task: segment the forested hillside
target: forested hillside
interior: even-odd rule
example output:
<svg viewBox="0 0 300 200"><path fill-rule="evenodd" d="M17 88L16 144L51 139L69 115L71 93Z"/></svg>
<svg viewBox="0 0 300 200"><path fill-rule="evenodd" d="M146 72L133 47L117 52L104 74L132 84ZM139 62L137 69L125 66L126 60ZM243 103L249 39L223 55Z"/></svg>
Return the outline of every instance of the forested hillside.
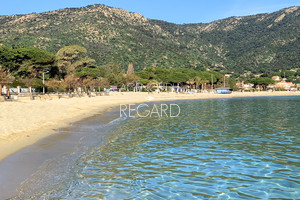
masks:
<svg viewBox="0 0 300 200"><path fill-rule="evenodd" d="M89 7L65 9L44 13L35 13L27 15L0 16L0 44L7 46L32 46L47 50L54 54L64 46L73 45L79 45L88 49L88 56L96 61L97 65L118 64L125 69L131 61L136 71L153 66L168 68L186 67L201 70L207 69L224 72L237 72L242 74L247 71L258 73L270 70L300 68L300 11L299 7L292 7L273 13L242 17L234 17L205 24L191 24L179 25L166 22L148 19L137 13L131 13L121 9L112 8L102 5L93 5Z"/></svg>

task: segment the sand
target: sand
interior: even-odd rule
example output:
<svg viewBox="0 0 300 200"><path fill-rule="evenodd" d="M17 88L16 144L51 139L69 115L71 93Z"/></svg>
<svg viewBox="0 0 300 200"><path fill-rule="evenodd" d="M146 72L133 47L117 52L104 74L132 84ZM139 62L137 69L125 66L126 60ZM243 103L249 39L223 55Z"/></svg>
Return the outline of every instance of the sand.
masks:
<svg viewBox="0 0 300 200"><path fill-rule="evenodd" d="M65 127L72 123L91 116L108 111L108 110L121 104L129 104L156 101L169 101L174 100L197 99L220 98L246 97L257 96L283 96L300 95L300 92L257 92L253 93L247 92L244 93L238 92L230 94L216 94L202 93L196 94L154 93L150 94L146 93L136 93L131 92L127 93L111 93L109 96L87 97L64 99L42 100L11 102L0 102L0 160L1 160L23 148L32 144L33 144L39 140L57 132L59 128Z"/></svg>

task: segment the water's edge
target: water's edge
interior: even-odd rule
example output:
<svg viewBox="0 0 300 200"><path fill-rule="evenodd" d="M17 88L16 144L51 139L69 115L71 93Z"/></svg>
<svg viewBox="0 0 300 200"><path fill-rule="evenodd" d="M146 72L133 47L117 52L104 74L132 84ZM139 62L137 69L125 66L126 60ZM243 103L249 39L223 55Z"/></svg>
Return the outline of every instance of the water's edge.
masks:
<svg viewBox="0 0 300 200"><path fill-rule="evenodd" d="M115 113L118 111L118 107L114 107L104 112L99 110L99 113L76 122L71 123L69 126L59 129L56 133L46 137L38 141L34 144L24 148L4 159L0 161L0 199L13 199L19 193L20 187L26 185L26 182L36 175L44 167L47 162L50 163L57 159L58 160L75 153L78 145L92 135L82 135L83 131L77 131L82 126L88 127L88 123L96 119L99 124L99 128L108 126L113 121L120 117ZM101 144L105 142L105 131L100 135L101 139L97 145ZM54 167L58 168L58 164Z"/></svg>

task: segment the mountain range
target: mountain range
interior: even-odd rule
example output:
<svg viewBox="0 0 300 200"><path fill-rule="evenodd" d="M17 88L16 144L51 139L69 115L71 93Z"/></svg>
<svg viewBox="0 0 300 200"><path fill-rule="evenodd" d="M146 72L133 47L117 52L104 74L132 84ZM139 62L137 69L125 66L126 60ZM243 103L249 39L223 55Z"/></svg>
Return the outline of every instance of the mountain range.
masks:
<svg viewBox="0 0 300 200"><path fill-rule="evenodd" d="M90 57L96 60L98 65L113 63L119 64L125 69L129 63L133 63L135 70L141 70L147 67L156 66L168 68L184 67L202 70L212 70L227 73L231 72L242 73L250 71L254 73L260 73L267 70L274 71L282 69L300 68L300 7L291 7L272 13L261 14L243 17L233 17L208 23L186 24L175 24L157 20L148 19L140 14L98 4L80 8L67 8L49 12L20 15L0 16L0 45L11 46L33 46L55 53L64 46L73 45L79 45L86 48Z"/></svg>

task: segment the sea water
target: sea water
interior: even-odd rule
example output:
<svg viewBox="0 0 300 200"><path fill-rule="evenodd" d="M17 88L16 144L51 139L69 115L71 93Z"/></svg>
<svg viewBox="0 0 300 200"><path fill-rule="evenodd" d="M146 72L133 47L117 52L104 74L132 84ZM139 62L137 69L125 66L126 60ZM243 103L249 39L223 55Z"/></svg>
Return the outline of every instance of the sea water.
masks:
<svg viewBox="0 0 300 200"><path fill-rule="evenodd" d="M47 199L171 199L300 199L300 97L264 97L262 98L244 98L186 101L175 102L180 106L180 115L176 118L152 116L147 118L137 117L117 120L117 124L107 129L106 142L102 145L91 145L81 154L76 154L71 167L63 173L52 174L58 181L54 178L51 182L52 187L46 187L50 179L40 176L38 183L38 192L24 189L18 198ZM52 173L49 167L38 173ZM95 136L103 129L95 129ZM63 163L69 160L65 159L58 162Z"/></svg>

